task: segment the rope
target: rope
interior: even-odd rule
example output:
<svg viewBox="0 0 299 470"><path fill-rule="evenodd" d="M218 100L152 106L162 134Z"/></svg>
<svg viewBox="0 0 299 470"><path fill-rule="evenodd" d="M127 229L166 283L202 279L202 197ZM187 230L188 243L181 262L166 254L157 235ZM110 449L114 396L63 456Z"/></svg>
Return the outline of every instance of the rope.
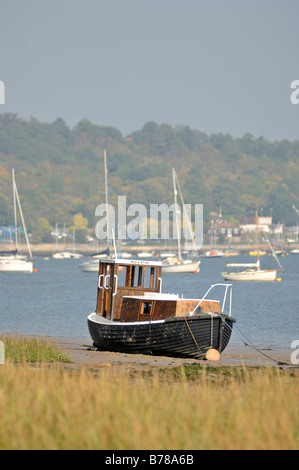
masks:
<svg viewBox="0 0 299 470"><path fill-rule="evenodd" d="M244 343L245 346L248 346L255 350L267 358L275 362L276 362L277 365L284 365L289 366L298 367L298 366L284 362L280 361L278 361L275 359L266 354L260 349L253 344L240 329L235 323L234 326L244 337L246 339L247 343L239 336L240 340ZM226 324L231 330L233 333L233 328L226 322L225 317L224 320Z"/></svg>
<svg viewBox="0 0 299 470"><path fill-rule="evenodd" d="M185 321L188 328L195 343L201 355L204 356L204 355L199 346L196 340L188 323L187 318L188 317L184 316Z"/></svg>

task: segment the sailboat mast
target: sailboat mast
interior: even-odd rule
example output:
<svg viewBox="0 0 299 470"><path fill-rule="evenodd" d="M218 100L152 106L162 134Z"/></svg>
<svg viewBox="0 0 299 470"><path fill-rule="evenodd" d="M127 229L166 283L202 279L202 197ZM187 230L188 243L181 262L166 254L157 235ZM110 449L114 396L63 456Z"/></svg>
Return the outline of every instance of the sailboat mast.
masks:
<svg viewBox="0 0 299 470"><path fill-rule="evenodd" d="M195 240L192 228L191 222L190 220L185 206L183 197L179 182L177 177L175 174L176 178L176 183L178 191L181 201L183 207L184 221L185 222L189 225L188 226L190 237L192 241L194 250L194 252L196 247L195 243Z"/></svg>
<svg viewBox="0 0 299 470"><path fill-rule="evenodd" d="M32 260L32 254L30 245L28 237L25 223L19 197L17 187L14 178L14 191L16 199L19 209L22 222L25 236L26 241L30 257Z"/></svg>
<svg viewBox="0 0 299 470"><path fill-rule="evenodd" d="M258 212L256 209L256 236L257 242L256 240L257 252L257 265L260 266L260 261L259 244L259 234L258 217Z"/></svg>
<svg viewBox="0 0 299 470"><path fill-rule="evenodd" d="M107 167L106 150L104 150L104 163L105 181L105 195L106 207L107 225L107 247L109 248L110 245L109 240L110 231L109 216L108 196L108 174Z"/></svg>
<svg viewBox="0 0 299 470"><path fill-rule="evenodd" d="M180 230L180 226L178 217L179 209L177 202L177 194L176 183L175 179L176 179L175 171L173 168L173 185L174 193L175 213L175 219L177 235L178 245L178 257L180 261L181 259L181 248L180 237L181 235Z"/></svg>
<svg viewBox="0 0 299 470"><path fill-rule="evenodd" d="M18 252L18 243L17 224L17 217L16 198L16 192L15 175L15 171L16 170L12 169L12 173L13 191L13 199L14 213L14 217L15 235L15 247Z"/></svg>

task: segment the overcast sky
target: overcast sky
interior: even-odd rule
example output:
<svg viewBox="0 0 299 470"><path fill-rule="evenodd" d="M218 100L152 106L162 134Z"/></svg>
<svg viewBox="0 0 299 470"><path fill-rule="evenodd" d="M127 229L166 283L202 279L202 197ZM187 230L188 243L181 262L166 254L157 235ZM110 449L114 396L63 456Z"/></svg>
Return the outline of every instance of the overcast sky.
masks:
<svg viewBox="0 0 299 470"><path fill-rule="evenodd" d="M176 125L186 125L207 133L229 133L235 137L250 133L257 137L262 135L269 140L299 139L299 105L290 104L291 82L299 79L299 0L0 0L0 79L5 83L5 104L0 105L0 112L13 112L24 118L35 117L42 121L51 122L61 116L71 128L84 118L96 124L117 127L124 136L135 130L141 129L146 121Z"/></svg>

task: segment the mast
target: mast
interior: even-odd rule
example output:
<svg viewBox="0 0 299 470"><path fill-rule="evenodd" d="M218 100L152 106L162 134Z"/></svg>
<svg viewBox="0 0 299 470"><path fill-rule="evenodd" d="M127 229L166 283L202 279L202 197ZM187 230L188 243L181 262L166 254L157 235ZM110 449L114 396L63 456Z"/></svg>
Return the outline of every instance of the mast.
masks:
<svg viewBox="0 0 299 470"><path fill-rule="evenodd" d="M257 261L258 269L260 266L260 262L259 245L259 235L258 218L258 212L256 209L256 235L257 243L256 241L257 251Z"/></svg>
<svg viewBox="0 0 299 470"><path fill-rule="evenodd" d="M105 195L106 205L107 223L107 247L109 248L110 243L109 242L110 227L109 220L109 215L108 196L108 174L107 167L106 150L104 150L104 164L105 182Z"/></svg>
<svg viewBox="0 0 299 470"><path fill-rule="evenodd" d="M28 249L29 254L31 259L32 259L32 254L30 245L28 237L25 223L21 206L18 192L17 187L15 182L14 173L14 169L13 172L13 184L15 197L18 205L22 222L25 236L26 241ZM16 222L16 217L15 220Z"/></svg>
<svg viewBox="0 0 299 470"><path fill-rule="evenodd" d="M185 206L183 197L179 182L176 174L175 173L176 182L178 190L179 195L183 206L183 213L185 217L184 220L185 221L187 222L190 235L193 245L194 250L195 252L196 248L194 236L190 220Z"/></svg>
<svg viewBox="0 0 299 470"><path fill-rule="evenodd" d="M180 237L181 235L180 230L180 226L178 217L179 209L177 202L177 194L176 183L175 181L176 177L174 167L173 170L173 184L174 194L175 214L175 218L177 235L178 245L178 257L180 261L182 259L181 252L181 244Z"/></svg>
<svg viewBox="0 0 299 470"><path fill-rule="evenodd" d="M16 192L15 187L16 189L15 178L15 171L16 170L12 169L12 173L13 191L13 197L14 213L14 217L15 235L15 247L17 252L18 250L18 243L17 226L17 218L16 199Z"/></svg>

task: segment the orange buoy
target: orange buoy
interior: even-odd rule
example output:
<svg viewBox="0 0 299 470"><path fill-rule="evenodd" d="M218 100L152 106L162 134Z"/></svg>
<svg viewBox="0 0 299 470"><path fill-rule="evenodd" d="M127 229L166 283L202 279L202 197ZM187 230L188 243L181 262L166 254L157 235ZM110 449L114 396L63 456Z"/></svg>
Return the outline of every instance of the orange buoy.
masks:
<svg viewBox="0 0 299 470"><path fill-rule="evenodd" d="M33 272L38 272L38 269L33 269Z"/></svg>
<svg viewBox="0 0 299 470"><path fill-rule="evenodd" d="M220 354L218 350L214 349L209 349L206 353L205 358L206 356L206 360L218 362L217 361L221 360L220 359Z"/></svg>

